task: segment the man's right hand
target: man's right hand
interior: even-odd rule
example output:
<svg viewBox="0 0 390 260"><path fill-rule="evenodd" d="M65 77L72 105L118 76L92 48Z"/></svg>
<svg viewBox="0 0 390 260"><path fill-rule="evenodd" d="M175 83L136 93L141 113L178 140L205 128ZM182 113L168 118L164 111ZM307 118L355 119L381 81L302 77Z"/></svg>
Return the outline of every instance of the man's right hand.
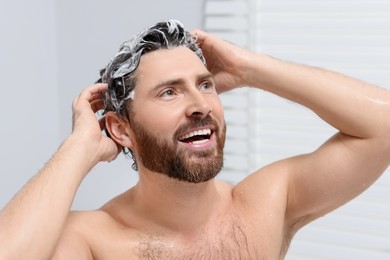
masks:
<svg viewBox="0 0 390 260"><path fill-rule="evenodd" d="M104 101L102 96L107 90L107 84L96 84L85 89L74 99L72 107L73 115L73 121L72 134L69 139L73 139L80 144L84 144L92 149L89 150L96 155L95 159L95 163L102 161L113 161L121 150L121 146L105 135L101 133L105 128L105 117L97 120L96 113L104 107Z"/></svg>

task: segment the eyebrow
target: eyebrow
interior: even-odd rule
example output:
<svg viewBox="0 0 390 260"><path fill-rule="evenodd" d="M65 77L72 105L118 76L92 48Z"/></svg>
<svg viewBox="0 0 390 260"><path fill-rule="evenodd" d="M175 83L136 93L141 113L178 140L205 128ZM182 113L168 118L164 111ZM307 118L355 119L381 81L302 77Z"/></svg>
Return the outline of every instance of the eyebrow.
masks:
<svg viewBox="0 0 390 260"><path fill-rule="evenodd" d="M184 85L185 81L183 78L176 78L174 79L170 79L157 84L157 85L152 88L152 91L155 91L165 86L171 86L180 85ZM203 81L207 79L212 79L213 81L213 74L209 72L205 72L207 73L200 74L196 76L196 82L198 82Z"/></svg>

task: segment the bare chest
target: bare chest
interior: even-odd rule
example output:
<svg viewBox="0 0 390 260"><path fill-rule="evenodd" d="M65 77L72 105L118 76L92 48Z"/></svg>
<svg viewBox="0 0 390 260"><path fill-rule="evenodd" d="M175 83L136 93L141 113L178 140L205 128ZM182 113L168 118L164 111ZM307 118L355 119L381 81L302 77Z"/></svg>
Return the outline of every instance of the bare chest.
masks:
<svg viewBox="0 0 390 260"><path fill-rule="evenodd" d="M227 226L221 223L225 227L221 227L217 232L209 232L205 230L204 232L194 239L190 239L186 241L165 240L161 237L155 236L143 237L139 242L138 246L134 248L134 254L139 259L187 259L191 260L216 259L261 259L256 256L255 248L250 243L251 241L243 228L235 224L230 224Z"/></svg>
<svg viewBox="0 0 390 260"><path fill-rule="evenodd" d="M117 259L164 260L177 260L181 259L192 260L198 260L211 259L215 260L240 259L280 259L280 246L278 241L270 241L272 236L261 236L263 241L259 241L259 235L254 232L257 228L249 225L236 217L223 220L218 225L208 230L202 230L198 236L190 239L183 239L179 236L177 237L167 236L163 234L152 234L138 233L130 239L123 239L124 237L113 239L114 242L105 244L94 252L96 259Z"/></svg>

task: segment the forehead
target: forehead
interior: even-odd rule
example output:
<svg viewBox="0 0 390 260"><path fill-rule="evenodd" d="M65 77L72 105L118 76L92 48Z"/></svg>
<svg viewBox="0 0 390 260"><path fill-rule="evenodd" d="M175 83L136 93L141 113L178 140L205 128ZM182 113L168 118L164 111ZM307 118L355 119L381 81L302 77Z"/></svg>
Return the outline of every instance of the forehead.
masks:
<svg viewBox="0 0 390 260"><path fill-rule="evenodd" d="M137 78L137 86L141 86L148 88L148 86L152 87L161 82L175 78L189 79L194 78L198 75L207 73L208 71L206 67L197 55L189 49L185 47L176 47L171 49L161 49L146 54L141 57L140 63L135 73ZM137 93L140 89L137 87Z"/></svg>

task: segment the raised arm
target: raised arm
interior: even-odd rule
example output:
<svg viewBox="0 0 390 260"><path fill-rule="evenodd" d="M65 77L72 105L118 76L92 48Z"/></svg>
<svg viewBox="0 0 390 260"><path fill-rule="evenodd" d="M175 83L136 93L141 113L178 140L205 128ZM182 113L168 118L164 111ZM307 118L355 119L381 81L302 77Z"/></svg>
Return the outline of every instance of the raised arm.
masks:
<svg viewBox="0 0 390 260"><path fill-rule="evenodd" d="M316 151L310 154L299 156L276 163L266 169L275 172L281 171L288 178L287 185L287 198L286 221L292 223L296 223L300 226L325 213L339 206L359 194L375 181L388 166L390 162L390 92L386 90L337 73L320 69L284 62L262 54L250 52L237 47L202 31L194 31L198 38L207 60L209 68L215 76L217 85L221 92L240 86L250 86L262 89L301 104L312 110L339 131L338 133ZM250 179L257 181L255 177Z"/></svg>
<svg viewBox="0 0 390 260"><path fill-rule="evenodd" d="M77 189L85 176L99 161L106 161L113 160L118 153L118 147L112 140L102 135L100 125L94 113L103 106L99 95L106 90L106 85L99 84L86 89L73 102L73 129L72 133L59 148L43 169L28 182L5 207L0 213L0 259L49 259L60 237Z"/></svg>

